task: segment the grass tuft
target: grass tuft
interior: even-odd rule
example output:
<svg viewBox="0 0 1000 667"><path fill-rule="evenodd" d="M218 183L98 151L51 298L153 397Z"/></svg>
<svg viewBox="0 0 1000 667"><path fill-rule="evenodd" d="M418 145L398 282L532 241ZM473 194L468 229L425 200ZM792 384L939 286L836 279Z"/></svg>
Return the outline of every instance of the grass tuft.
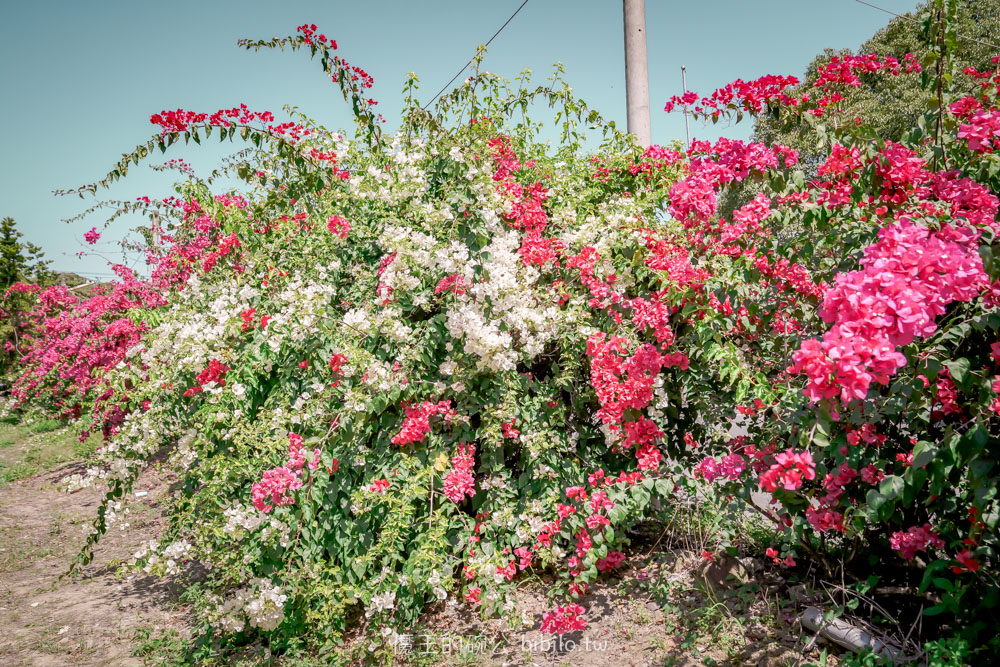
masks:
<svg viewBox="0 0 1000 667"><path fill-rule="evenodd" d="M84 442L80 443L74 429L59 420L45 419L11 423L11 417L0 420L0 486L10 482L22 479L53 469L61 464L93 455L99 445L99 438L93 436Z"/></svg>

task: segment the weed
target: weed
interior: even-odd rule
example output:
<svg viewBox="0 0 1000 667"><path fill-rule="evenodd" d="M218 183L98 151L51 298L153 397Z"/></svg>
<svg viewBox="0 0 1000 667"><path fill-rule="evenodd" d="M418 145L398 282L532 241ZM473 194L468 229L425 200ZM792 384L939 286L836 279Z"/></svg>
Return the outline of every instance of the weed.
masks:
<svg viewBox="0 0 1000 667"><path fill-rule="evenodd" d="M177 632L173 630L166 630L162 631L149 628L137 628L133 634L133 656L144 658L148 664L169 667L192 664L188 657L190 646L190 641L184 638Z"/></svg>
<svg viewBox="0 0 1000 667"><path fill-rule="evenodd" d="M60 420L54 419L39 419L24 423L24 427L31 433L40 434L47 433L58 430L65 427L66 423Z"/></svg>
<svg viewBox="0 0 1000 667"><path fill-rule="evenodd" d="M50 419L19 423L11 423L6 419L0 422L0 485L13 481L26 478L54 468L60 464L90 456L96 449L99 439L92 437L83 443L79 442L73 430L57 420Z"/></svg>

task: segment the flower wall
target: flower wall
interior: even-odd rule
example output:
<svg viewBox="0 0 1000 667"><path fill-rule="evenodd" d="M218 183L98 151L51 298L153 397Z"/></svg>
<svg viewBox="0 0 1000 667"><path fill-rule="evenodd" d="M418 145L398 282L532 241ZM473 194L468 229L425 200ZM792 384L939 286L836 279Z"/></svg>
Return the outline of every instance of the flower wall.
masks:
<svg viewBox="0 0 1000 667"><path fill-rule="evenodd" d="M585 629L589 587L627 562L628 531L667 504L700 494L753 504L752 493L766 490L770 502L755 508L774 536L765 555L787 569L809 562L846 580L904 584L935 595L934 612L963 620L972 635L983 629L975 614L996 604L996 481L999 269L993 258L1000 165L995 156L998 75L985 72L980 89L957 97L933 133L925 124L894 142L870 135L861 120L828 124L845 90L878 76L921 77L921 65L906 55L838 58L825 65L812 96L786 96L796 77L768 77L670 101L711 118L775 112L814 128L830 150L814 177L805 176L792 149L731 140L641 149L574 97L561 80L533 89L478 72L428 114L420 109L411 80L400 130L384 134L367 74L335 54L336 43L304 25L297 36L242 45L306 50L341 88L360 119L355 139L328 132L304 118L276 125L272 114L240 107L214 113L162 112L151 119L162 131L123 160L108 179L182 138L242 138L251 146L228 167L247 183L241 192L218 192L183 168L179 196L128 203L160 220L146 281L120 268L121 281L86 300L53 288L39 292L15 394L18 403L80 419L84 433L102 430L106 443L92 469L73 483L106 485L108 492L81 560L103 533L127 522L127 496L143 467L164 454L178 478L169 531L134 557L135 566L166 575L188 558L208 567L199 613L212 627L236 639L263 632L277 646L335 644L356 628L382 638L413 623L429 605L456 602L489 614L512 614L511 592L527 571L554 577L552 610L537 620L545 633ZM521 103L536 116L553 106L562 142L545 145ZM759 192L722 217L719 201L748 180ZM604 134L598 149L583 150L583 127ZM716 548L738 554L748 548L723 533Z"/></svg>

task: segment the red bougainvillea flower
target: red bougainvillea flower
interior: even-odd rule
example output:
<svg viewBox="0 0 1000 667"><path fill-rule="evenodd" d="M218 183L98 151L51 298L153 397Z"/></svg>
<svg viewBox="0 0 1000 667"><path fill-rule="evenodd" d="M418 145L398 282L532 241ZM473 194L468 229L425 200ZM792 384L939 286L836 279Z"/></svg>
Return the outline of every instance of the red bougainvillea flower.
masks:
<svg viewBox="0 0 1000 667"><path fill-rule="evenodd" d="M204 385L214 383L220 386L225 386L226 382L225 377L230 368L218 360L211 360L208 366L197 375L195 379L195 385L183 393L183 397L190 397L204 390Z"/></svg>
<svg viewBox="0 0 1000 667"><path fill-rule="evenodd" d="M972 553L969 549L965 549L956 555L956 560L961 564L958 566L952 566L953 573L960 574L965 571L971 572L975 572L980 568L980 564L972 557Z"/></svg>
<svg viewBox="0 0 1000 667"><path fill-rule="evenodd" d="M545 634L560 634L586 629L587 622L581 617L585 612L584 608L576 604L570 604L565 606L558 607L552 611L543 614L541 632Z"/></svg>
<svg viewBox="0 0 1000 667"><path fill-rule="evenodd" d="M242 319L241 330L246 331L250 329L254 325L256 309L250 308L240 313Z"/></svg>
<svg viewBox="0 0 1000 667"><path fill-rule="evenodd" d="M625 559L624 553L617 551L613 552L610 552L607 557L599 559L596 563L596 566L599 572L606 573L611 571L619 567L624 563Z"/></svg>
<svg viewBox="0 0 1000 667"><path fill-rule="evenodd" d="M423 441L430 432L430 416L441 414L447 420L455 415L455 411L451 407L451 400L446 400L436 403L426 401L414 407L405 407L406 416L399 433L391 439L393 444L404 445Z"/></svg>
<svg viewBox="0 0 1000 667"><path fill-rule="evenodd" d="M435 294L439 294L446 291L461 295L465 294L469 286L460 274L452 274L440 280L435 289Z"/></svg>
<svg viewBox="0 0 1000 667"><path fill-rule="evenodd" d="M445 494L452 502L459 503L467 496L471 498L475 495L475 478L473 472L476 448L474 444L460 443L456 453L451 459L452 469L446 477L443 484Z"/></svg>
<svg viewBox="0 0 1000 667"><path fill-rule="evenodd" d="M512 419L507 422L504 422L501 426L502 434L504 438L513 439L517 439L520 435L520 431L516 427L517 419Z"/></svg>
<svg viewBox="0 0 1000 667"><path fill-rule="evenodd" d="M328 227L329 232L343 239L347 238L351 230L351 226L347 220L342 217L334 215L329 218L327 227Z"/></svg>
<svg viewBox="0 0 1000 667"><path fill-rule="evenodd" d="M761 475L759 480L760 488L769 492L774 492L779 488L790 491L801 488L803 481L815 479L815 465L809 451L797 453L791 448L775 457L776 463L767 471Z"/></svg>

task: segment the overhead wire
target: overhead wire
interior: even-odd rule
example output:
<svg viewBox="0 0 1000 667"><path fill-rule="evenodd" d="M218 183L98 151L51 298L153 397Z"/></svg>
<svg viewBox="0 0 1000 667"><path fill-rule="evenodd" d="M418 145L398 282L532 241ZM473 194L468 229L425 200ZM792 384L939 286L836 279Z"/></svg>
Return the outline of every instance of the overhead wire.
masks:
<svg viewBox="0 0 1000 667"><path fill-rule="evenodd" d="M429 102L422 106L422 110L426 111L429 106L446 90L450 87L453 82L463 73L475 59L470 59L438 92ZM518 8L484 45L486 48L499 35L529 1L525 0Z"/></svg>
<svg viewBox="0 0 1000 667"><path fill-rule="evenodd" d="M915 24L922 25L922 22L905 15L902 15L874 4L865 0L854 0L856 2L893 16ZM976 43L996 49L1000 52L1000 46L958 33L955 35L960 39Z"/></svg>
<svg viewBox="0 0 1000 667"><path fill-rule="evenodd" d="M86 275L71 271L65 271L65 273L75 273L89 281L100 282L103 280L118 278L117 274L105 272L90 272ZM421 108L425 110L463 73L475 59L470 59L438 92L432 99ZM530 0L524 0L521 4L490 38L483 47L488 47L494 40L511 22L523 8L527 5ZM87 286L82 284L80 287Z"/></svg>

